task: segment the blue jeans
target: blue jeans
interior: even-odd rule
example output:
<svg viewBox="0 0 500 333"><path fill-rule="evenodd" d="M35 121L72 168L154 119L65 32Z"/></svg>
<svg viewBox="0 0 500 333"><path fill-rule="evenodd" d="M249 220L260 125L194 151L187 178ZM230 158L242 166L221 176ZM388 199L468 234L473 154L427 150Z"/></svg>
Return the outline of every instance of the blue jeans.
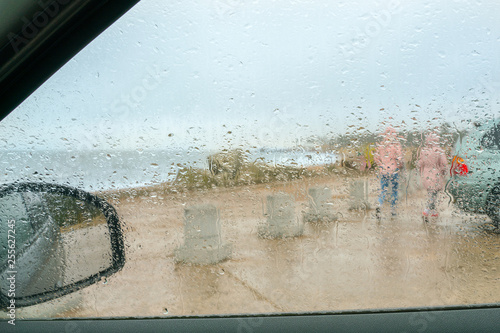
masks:
<svg viewBox="0 0 500 333"><path fill-rule="evenodd" d="M396 174L386 175L381 175L380 177L381 187L381 191L378 200L380 206L382 205L385 200L388 188L389 186L391 189L392 196L391 201L391 207L394 208L396 207L398 196L399 174L400 173L394 173Z"/></svg>

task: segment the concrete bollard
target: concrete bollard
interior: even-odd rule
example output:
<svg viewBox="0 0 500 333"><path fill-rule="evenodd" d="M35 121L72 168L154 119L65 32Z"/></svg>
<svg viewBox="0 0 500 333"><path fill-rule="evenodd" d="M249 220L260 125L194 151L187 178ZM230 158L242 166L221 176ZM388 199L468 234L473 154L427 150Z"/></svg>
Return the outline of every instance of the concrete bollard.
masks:
<svg viewBox="0 0 500 333"><path fill-rule="evenodd" d="M267 218L266 223L260 226L258 232L260 237L267 238L296 237L303 234L304 228L303 224L295 215L295 203L293 198L289 194L281 193L267 196L266 214Z"/></svg>
<svg viewBox="0 0 500 333"><path fill-rule="evenodd" d="M350 184L350 203L349 210L367 210L372 209L368 199L368 191L369 189L367 180L357 180Z"/></svg>
<svg viewBox="0 0 500 333"><path fill-rule="evenodd" d="M337 215L333 213L332 196L332 191L327 187L315 187L308 190L309 202L309 210L304 215L304 221L308 222L333 221L337 220Z"/></svg>
<svg viewBox="0 0 500 333"><path fill-rule="evenodd" d="M407 200L409 195L412 195L418 191L421 187L421 182L420 175L417 169L413 169L408 172L406 177L400 175L401 179L400 184L399 196L399 200Z"/></svg>
<svg viewBox="0 0 500 333"><path fill-rule="evenodd" d="M184 236L185 234L184 244L174 251L176 262L185 262L197 264L214 264L230 257L232 250L231 244L223 242L221 236L221 227L219 215L219 211L214 205L208 204L202 204L189 207L185 209L184 216Z"/></svg>

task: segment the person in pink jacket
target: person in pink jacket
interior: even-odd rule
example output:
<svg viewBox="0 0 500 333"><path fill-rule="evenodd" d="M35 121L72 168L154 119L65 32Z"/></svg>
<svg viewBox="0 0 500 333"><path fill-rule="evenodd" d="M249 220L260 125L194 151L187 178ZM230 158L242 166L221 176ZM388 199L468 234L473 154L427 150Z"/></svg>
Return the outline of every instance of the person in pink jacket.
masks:
<svg viewBox="0 0 500 333"><path fill-rule="evenodd" d="M377 145L374 155L374 160L378 166L381 185L381 192L378 199L379 205L376 210L377 215L380 219L380 209L384 202L389 187L391 189L392 197L391 201L392 215L396 215L396 208L398 196L399 174L403 166L403 153L401 144L397 136L395 129L389 126L382 135L382 140Z"/></svg>
<svg viewBox="0 0 500 333"><path fill-rule="evenodd" d="M428 195L428 199L425 210L423 212L424 217L430 216L437 217L438 213L436 210L436 200L439 191L443 190L445 184L445 180L448 168L448 164L445 152L440 145L440 137L434 133L429 133L426 138L426 142L420 153L418 164L420 171L421 181L423 186L427 191Z"/></svg>

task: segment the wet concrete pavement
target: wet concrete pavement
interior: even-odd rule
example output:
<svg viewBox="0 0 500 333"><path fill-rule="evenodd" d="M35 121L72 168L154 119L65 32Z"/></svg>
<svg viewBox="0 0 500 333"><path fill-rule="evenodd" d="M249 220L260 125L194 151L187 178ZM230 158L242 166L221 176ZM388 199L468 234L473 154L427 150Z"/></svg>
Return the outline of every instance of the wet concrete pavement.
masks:
<svg viewBox="0 0 500 333"><path fill-rule="evenodd" d="M277 186L261 186L217 190L201 193L181 194L166 198L161 195L147 198L124 199L114 203L125 225L127 261L123 270L101 283L94 285L54 302L71 303L71 308L56 315L64 317L155 316L249 313L327 311L357 309L391 308L488 303L500 302L500 236L484 230L489 218L481 216L469 216L455 212L442 201L441 216L424 223L421 216L425 193L416 191L399 205L398 217L389 217L387 210L380 221L375 218L374 211L347 211L349 201L344 188L332 182L334 207L344 215L337 221L326 223L306 223L304 236L274 240L258 238L258 225L263 222L263 200L266 194L282 191L293 194L297 201L296 213L300 215L308 208L304 192L312 183L298 182ZM219 264L203 266L175 263L173 250L183 242L183 208L191 203L213 202L221 211L223 238L234 245L232 258ZM369 199L375 203L376 193L375 189ZM79 298L78 306L69 300ZM37 307L51 307L49 303Z"/></svg>

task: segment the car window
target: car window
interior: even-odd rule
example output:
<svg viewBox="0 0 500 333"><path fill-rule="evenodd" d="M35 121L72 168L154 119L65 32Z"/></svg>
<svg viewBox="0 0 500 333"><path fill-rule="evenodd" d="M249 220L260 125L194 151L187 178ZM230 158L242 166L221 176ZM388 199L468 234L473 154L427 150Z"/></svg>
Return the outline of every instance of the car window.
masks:
<svg viewBox="0 0 500 333"><path fill-rule="evenodd" d="M2 224L0 235L2 243L1 252L5 259L0 267L0 273L2 280L6 281L12 274L16 274L15 289L12 287L12 283L3 283L1 290L3 295L7 295L16 289L18 297L29 295L33 292L41 293L51 288L50 281L39 281L36 275L48 265L48 258L53 257L52 244L58 242L54 232L52 220L48 216L41 195L37 193L13 193L2 197L0 201L0 217Z"/></svg>
<svg viewBox="0 0 500 333"><path fill-rule="evenodd" d="M482 137L481 144L485 148L489 148L498 150L499 148L500 150L500 125L497 125L491 129Z"/></svg>
<svg viewBox="0 0 500 333"><path fill-rule="evenodd" d="M6 196L0 203L0 214L2 222L1 227L1 236L4 240L8 238L9 223L6 222L14 220L17 223L16 228L18 231L19 236L17 239L16 245L18 250L22 250L30 240L35 237L38 229L30 223L24 200L21 194L16 193ZM0 251L2 251L1 255L5 258L7 257L7 247L1 247ZM15 214L6 215L7 212L15 212ZM14 208L13 210L7 209L11 207ZM6 262L1 266L3 267L6 263Z"/></svg>
<svg viewBox="0 0 500 333"><path fill-rule="evenodd" d="M0 181L57 183L83 189L109 201L117 210L125 234L126 262L122 270L98 283L54 301L23 309L19 314L23 318L154 316L303 312L500 303L498 220L498 163L482 164L481 151L458 150L458 142L467 142L471 136L482 137L483 147L498 147L499 125L478 134L475 122L494 123L500 111L498 62L500 25L497 15L500 5L494 1L440 1L318 2L305 0L256 2L228 1L165 2L158 0L144 0L88 45L0 123ZM75 200L68 204L58 197L29 197L32 223L47 220L46 211L63 232L99 233L105 221L102 214ZM78 252L65 264L79 266ZM109 250L103 262L111 262Z"/></svg>
<svg viewBox="0 0 500 333"><path fill-rule="evenodd" d="M49 219L50 219L48 210L43 198L43 194L26 192L22 194L27 207L29 207L27 210L29 216L29 220L34 230L38 230L42 228L44 223Z"/></svg>
<svg viewBox="0 0 500 333"><path fill-rule="evenodd" d="M4 197L0 203L0 212L2 220L2 237L8 238L8 221L15 221L16 239L17 252L22 252L24 248L28 247L40 234L46 223L45 217L47 213L45 207L43 207L42 200L38 194L26 193L13 193ZM3 252L8 249L2 247Z"/></svg>

